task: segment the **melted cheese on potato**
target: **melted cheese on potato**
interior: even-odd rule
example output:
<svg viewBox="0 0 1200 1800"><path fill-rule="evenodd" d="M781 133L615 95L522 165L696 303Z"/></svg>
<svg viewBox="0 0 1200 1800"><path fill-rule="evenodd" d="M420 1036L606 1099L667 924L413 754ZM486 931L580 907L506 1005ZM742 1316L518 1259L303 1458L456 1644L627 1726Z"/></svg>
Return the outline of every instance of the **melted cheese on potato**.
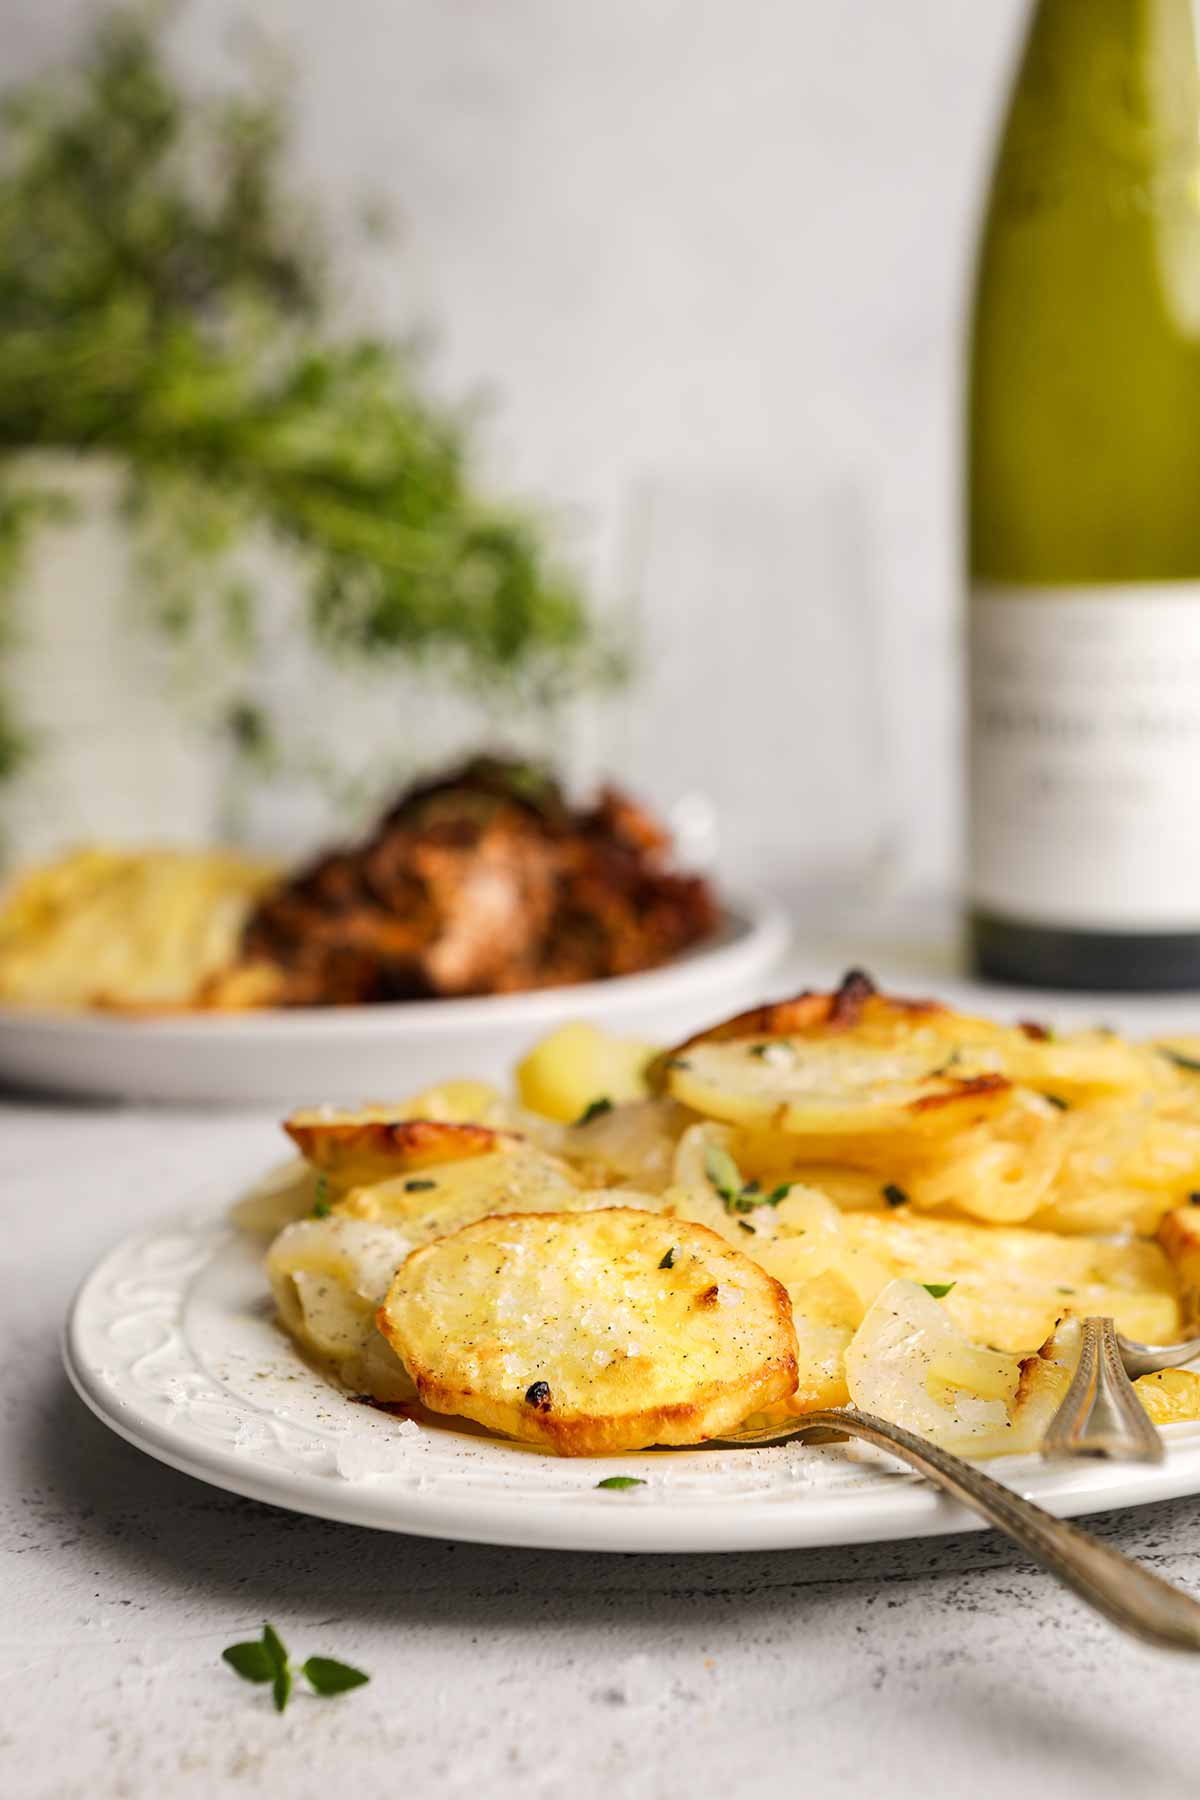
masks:
<svg viewBox="0 0 1200 1800"><path fill-rule="evenodd" d="M488 1218L414 1252L397 1274L380 1314L380 1328L414 1377L422 1401L435 1410L466 1416L497 1431L571 1455L599 1454L658 1443L693 1443L730 1429L751 1413L790 1394L796 1383L796 1344L786 1292L764 1270L702 1226L617 1206L589 1213L501 1216Z"/></svg>

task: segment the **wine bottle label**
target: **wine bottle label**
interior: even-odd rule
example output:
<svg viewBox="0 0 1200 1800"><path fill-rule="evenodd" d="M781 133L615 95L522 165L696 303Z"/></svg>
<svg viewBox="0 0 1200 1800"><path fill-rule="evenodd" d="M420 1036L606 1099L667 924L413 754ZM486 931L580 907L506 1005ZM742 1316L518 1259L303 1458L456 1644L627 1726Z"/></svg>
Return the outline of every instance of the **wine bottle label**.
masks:
<svg viewBox="0 0 1200 1800"><path fill-rule="evenodd" d="M1033 925L1082 930L1153 931L1200 930L1200 580L1092 587L976 585L970 610L969 895L975 906Z"/></svg>

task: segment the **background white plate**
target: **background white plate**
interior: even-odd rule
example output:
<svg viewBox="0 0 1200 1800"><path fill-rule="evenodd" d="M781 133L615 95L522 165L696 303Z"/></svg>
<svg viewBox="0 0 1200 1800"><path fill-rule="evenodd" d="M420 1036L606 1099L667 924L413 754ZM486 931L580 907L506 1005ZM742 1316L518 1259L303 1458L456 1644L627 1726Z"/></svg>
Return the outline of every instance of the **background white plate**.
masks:
<svg viewBox="0 0 1200 1800"><path fill-rule="evenodd" d="M609 980L509 996L241 1014L192 1014L147 1019L0 1009L0 1079L22 1086L108 1098L191 1103L260 1104L393 1098L455 1074L508 1082L514 1063L539 1036L566 1019L583 1019L629 1035L666 1043L765 995L765 979L788 944L788 929L781 911L767 900L738 899L725 909L720 936L657 970Z"/></svg>
<svg viewBox="0 0 1200 1800"><path fill-rule="evenodd" d="M160 1227L125 1240L88 1276L73 1305L64 1345L67 1370L82 1399L114 1430L161 1461L223 1489L325 1518L426 1536L524 1546L622 1551L726 1551L836 1544L951 1532L978 1526L979 1520L897 1466L853 1446L651 1452L617 1458L564 1460L462 1430L423 1427L355 1404L310 1370L273 1324L258 1243L234 1233L210 1211L174 1227ZM1049 1465L1029 1457L997 1459L988 1466L998 1477L1062 1516L1200 1492L1200 1424L1167 1428L1168 1458L1161 1467L1076 1463ZM640 1475L647 1485L627 1491L599 1491L597 1481L613 1473Z"/></svg>

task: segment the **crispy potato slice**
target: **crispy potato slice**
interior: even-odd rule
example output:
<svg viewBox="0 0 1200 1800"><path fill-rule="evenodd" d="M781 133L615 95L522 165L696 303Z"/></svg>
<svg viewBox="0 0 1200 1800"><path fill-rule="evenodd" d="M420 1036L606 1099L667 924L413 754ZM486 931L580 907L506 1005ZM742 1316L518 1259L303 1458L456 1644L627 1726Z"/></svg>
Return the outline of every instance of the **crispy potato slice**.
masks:
<svg viewBox="0 0 1200 1800"><path fill-rule="evenodd" d="M1172 1085L1175 1075L1166 1058L1101 1030L1060 1035L1032 1023L1010 1027L956 1012L934 1001L886 997L861 971L852 971L833 993L810 992L750 1010L693 1037L655 1060L650 1079L686 1101L688 1083L679 1084L680 1064L712 1069L705 1052L720 1046L745 1048L782 1076L791 1065L795 1085L817 1093L829 1085L821 1076L852 1068L855 1051L872 1066L866 1084L921 1084L943 1077L943 1086L928 1089L929 1105L940 1105L937 1094L953 1091L944 1079L953 1076L963 1085L987 1078L1053 1092L1067 1099ZM753 1123L749 1112L736 1122ZM726 1110L712 1115L733 1118Z"/></svg>
<svg viewBox="0 0 1200 1800"><path fill-rule="evenodd" d="M655 1063L651 1076L658 1080L672 1058L685 1055L696 1045L720 1042L838 1034L860 1028L869 1009L872 1018L934 1019L947 1011L936 1001L925 999L905 999L881 996L871 978L860 970L850 970L837 989L829 992L807 990L786 1000L761 1004L695 1034L664 1054Z"/></svg>
<svg viewBox="0 0 1200 1800"><path fill-rule="evenodd" d="M512 1136L475 1123L418 1118L381 1104L347 1112L334 1108L314 1108L293 1113L284 1123L284 1130L297 1146L304 1158L338 1188L346 1189L400 1174L489 1154L516 1141Z"/></svg>
<svg viewBox="0 0 1200 1800"><path fill-rule="evenodd" d="M568 1455L596 1455L657 1444L691 1444L731 1429L751 1413L788 1396L797 1384L796 1340L788 1298L779 1283L704 1227L618 1206L587 1213L490 1217L414 1252L397 1274L379 1314L379 1327L414 1377L420 1397L433 1410L465 1416L506 1435Z"/></svg>
<svg viewBox="0 0 1200 1800"><path fill-rule="evenodd" d="M388 1402L415 1397L414 1384L376 1328L376 1314L395 1273L413 1246L409 1237L392 1227L333 1216L307 1219L289 1224L270 1245L265 1264L281 1323L305 1351L327 1365L347 1388Z"/></svg>

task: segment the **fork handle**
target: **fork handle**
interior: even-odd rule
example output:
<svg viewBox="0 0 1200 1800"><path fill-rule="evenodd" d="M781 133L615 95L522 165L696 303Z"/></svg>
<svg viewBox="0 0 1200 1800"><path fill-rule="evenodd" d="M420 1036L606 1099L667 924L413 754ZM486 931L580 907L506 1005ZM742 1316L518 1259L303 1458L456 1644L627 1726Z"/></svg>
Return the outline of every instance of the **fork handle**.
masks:
<svg viewBox="0 0 1200 1800"><path fill-rule="evenodd" d="M804 1414L805 1427L824 1427L864 1440L898 1457L1009 1536L1076 1594L1117 1625L1143 1641L1162 1648L1200 1652L1200 1602L1078 1527L1055 1517L969 1463L898 1426L849 1407Z"/></svg>
<svg viewBox="0 0 1200 1800"><path fill-rule="evenodd" d="M1086 1317L1082 1323L1080 1357L1071 1384L1045 1432L1041 1448L1043 1458L1084 1455L1151 1463L1163 1461L1165 1453L1162 1439L1142 1407L1124 1366L1114 1320L1110 1317Z"/></svg>

